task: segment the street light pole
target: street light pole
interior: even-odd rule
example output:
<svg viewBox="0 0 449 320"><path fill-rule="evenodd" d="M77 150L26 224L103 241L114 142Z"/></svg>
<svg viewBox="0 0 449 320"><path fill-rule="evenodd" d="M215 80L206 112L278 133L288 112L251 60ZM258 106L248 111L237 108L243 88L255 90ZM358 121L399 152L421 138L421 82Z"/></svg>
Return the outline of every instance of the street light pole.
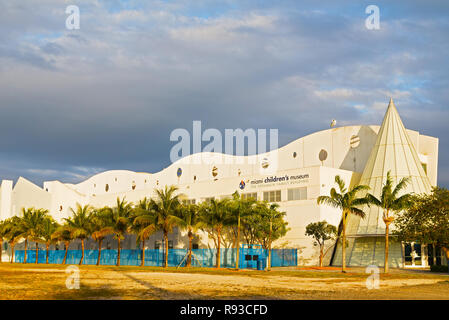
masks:
<svg viewBox="0 0 449 320"><path fill-rule="evenodd" d="M267 270L270 271L271 271L271 244L272 240L271 242L272 234L272 222L270 218L270 225L269 242L269 246L268 259L268 263Z"/></svg>
<svg viewBox="0 0 449 320"><path fill-rule="evenodd" d="M236 267L235 267L238 271L239 267L239 251L240 229L240 209L239 207L238 220L237 238L236 245Z"/></svg>

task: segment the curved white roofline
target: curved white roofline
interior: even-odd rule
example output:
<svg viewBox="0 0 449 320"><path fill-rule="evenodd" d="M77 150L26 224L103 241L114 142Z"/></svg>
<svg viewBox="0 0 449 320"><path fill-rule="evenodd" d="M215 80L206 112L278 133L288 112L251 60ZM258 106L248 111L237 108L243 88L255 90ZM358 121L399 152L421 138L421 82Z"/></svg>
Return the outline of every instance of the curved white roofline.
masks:
<svg viewBox="0 0 449 320"><path fill-rule="evenodd" d="M318 131L313 133L308 134L302 137L298 138L275 150L273 150L263 153L253 155L239 156L216 152L201 152L189 155L174 162L168 166L157 172L152 173L148 172L137 172L129 170L109 170L98 173L91 176L87 179L76 185L87 182L104 175L115 174L131 174L135 175L139 174L152 176L163 172L173 167L185 165L187 163L195 163L194 161L196 157L202 157L206 156L215 157L222 157L223 161L229 160L233 163L235 163L242 159L247 161L256 158L267 156L271 153L280 152L286 149L301 140L313 136L335 131L341 129L346 129L362 127L369 127L378 131L380 127L379 125L353 125L349 126L335 127ZM417 132L417 131L408 129L406 131Z"/></svg>

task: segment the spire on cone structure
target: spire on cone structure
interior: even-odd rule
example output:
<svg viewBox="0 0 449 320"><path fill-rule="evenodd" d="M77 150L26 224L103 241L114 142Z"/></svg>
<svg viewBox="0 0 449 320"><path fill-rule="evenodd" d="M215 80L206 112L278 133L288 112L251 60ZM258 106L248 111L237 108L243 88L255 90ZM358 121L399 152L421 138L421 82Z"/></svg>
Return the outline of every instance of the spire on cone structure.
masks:
<svg viewBox="0 0 449 320"><path fill-rule="evenodd" d="M390 97L390 99L388 107L390 107L392 105L394 107L395 107L394 104L392 97Z"/></svg>

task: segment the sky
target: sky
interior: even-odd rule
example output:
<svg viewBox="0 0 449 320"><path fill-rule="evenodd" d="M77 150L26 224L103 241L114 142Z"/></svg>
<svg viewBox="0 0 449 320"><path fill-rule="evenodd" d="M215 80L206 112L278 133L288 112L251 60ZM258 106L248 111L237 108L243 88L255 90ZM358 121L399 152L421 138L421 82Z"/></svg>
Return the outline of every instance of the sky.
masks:
<svg viewBox="0 0 449 320"><path fill-rule="evenodd" d="M329 128L332 119L336 119L338 126L368 124L380 125L391 96L406 127L439 138L439 185L449 188L449 89L449 1L386 1L206 0L184 1L57 0L21 1L0 0L0 179L16 180L20 175L40 185L49 180L77 183L96 173L107 170L124 169L142 172L157 172L170 165L170 133L177 128L184 128L191 132L193 120L201 120L203 129L216 128L223 132L227 128L279 129L279 146L311 133ZM380 29L371 31L365 25L367 5L377 5L380 13ZM80 9L80 29L66 29L66 8L74 4Z"/></svg>

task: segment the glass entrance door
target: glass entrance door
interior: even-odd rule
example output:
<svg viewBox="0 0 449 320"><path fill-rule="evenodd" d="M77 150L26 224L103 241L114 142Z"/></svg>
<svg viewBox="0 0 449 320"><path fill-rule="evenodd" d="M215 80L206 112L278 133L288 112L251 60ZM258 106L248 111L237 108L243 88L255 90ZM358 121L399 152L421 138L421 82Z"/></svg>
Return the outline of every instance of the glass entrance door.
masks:
<svg viewBox="0 0 449 320"><path fill-rule="evenodd" d="M422 257L421 248L421 244L413 242L411 243L404 243L404 251L405 267L407 267L422 266L422 262L421 257Z"/></svg>

